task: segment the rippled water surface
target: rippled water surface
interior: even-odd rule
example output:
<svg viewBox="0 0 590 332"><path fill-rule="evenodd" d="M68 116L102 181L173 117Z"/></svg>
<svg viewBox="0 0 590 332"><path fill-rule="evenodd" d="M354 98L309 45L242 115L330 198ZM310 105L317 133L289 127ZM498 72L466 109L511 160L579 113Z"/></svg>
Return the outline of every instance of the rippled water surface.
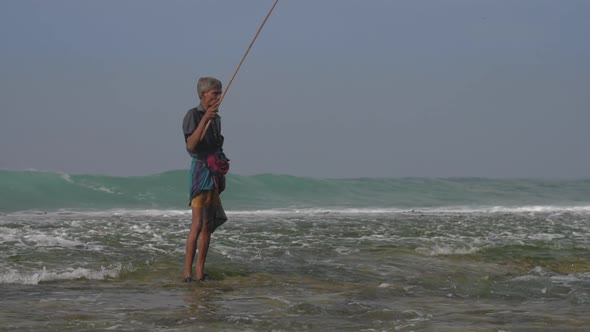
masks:
<svg viewBox="0 0 590 332"><path fill-rule="evenodd" d="M188 211L154 210L117 210L86 212L64 211L45 214L19 213L0 215L0 330L67 331L125 330L180 331L484 331L587 331L590 324L590 214L585 210L547 209L436 211L349 210L272 210L229 213L230 220L214 234L206 268L214 280L209 282L181 283L184 248L190 217Z"/></svg>

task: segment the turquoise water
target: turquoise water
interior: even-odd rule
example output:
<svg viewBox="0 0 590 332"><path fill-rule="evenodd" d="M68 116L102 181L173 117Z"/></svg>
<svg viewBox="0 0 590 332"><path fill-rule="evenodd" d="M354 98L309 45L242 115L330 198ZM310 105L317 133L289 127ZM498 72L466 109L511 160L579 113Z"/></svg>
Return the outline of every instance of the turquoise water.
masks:
<svg viewBox="0 0 590 332"><path fill-rule="evenodd" d="M228 178L228 191L223 194L224 203L229 210L251 210L297 208L366 208L413 209L451 207L475 208L486 207L554 206L585 206L590 202L590 180L534 180L520 179L500 180L473 178L434 179L422 178L386 179L316 179L279 175L238 176L231 174ZM173 171L149 176L135 177L118 177L94 175L72 175L42 172L0 171L0 212L9 212L29 210L86 209L133 208L146 209L184 209L188 194L188 171Z"/></svg>
<svg viewBox="0 0 590 332"><path fill-rule="evenodd" d="M191 215L186 206L187 175L183 170L142 177L79 176L53 173L0 171L0 331L14 331L506 331L588 331L590 319L590 180L400 179L315 179L270 175L229 177L228 190L222 196L229 219L213 236L206 270L215 280L203 283L181 283L185 246Z"/></svg>

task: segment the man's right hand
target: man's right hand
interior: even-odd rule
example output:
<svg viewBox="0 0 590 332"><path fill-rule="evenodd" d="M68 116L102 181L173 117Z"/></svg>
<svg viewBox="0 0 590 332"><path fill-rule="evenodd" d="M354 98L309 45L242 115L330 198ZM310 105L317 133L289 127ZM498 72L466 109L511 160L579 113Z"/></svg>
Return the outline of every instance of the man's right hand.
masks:
<svg viewBox="0 0 590 332"><path fill-rule="evenodd" d="M220 105L220 101L217 101L216 103L207 108L204 117L205 120L214 120L217 115L219 106Z"/></svg>

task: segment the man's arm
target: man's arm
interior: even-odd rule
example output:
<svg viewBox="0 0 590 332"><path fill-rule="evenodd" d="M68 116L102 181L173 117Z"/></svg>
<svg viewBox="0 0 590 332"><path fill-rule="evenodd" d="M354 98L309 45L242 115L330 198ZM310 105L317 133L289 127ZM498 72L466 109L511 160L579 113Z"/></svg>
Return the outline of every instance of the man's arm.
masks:
<svg viewBox="0 0 590 332"><path fill-rule="evenodd" d="M195 152L197 147L200 142L200 139L202 135L206 125L209 121L213 121L216 118L219 104L217 104L205 111L205 113L194 132L189 136L187 138L186 142L188 151Z"/></svg>

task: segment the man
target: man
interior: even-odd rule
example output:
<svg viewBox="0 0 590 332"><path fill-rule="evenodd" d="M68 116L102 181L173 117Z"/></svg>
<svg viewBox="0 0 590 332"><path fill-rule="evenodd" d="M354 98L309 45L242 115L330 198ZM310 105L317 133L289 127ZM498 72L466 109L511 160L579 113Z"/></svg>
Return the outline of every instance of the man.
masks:
<svg viewBox="0 0 590 332"><path fill-rule="evenodd" d="M187 151L192 158L190 173L190 199L189 204L192 209L192 222L186 245L186 254L183 278L184 282L197 281L204 281L211 278L203 272L212 233L220 225L227 220L221 202L219 195L225 188L225 174L229 167L228 160L223 153L223 146L224 138L221 134L221 121L218 110L222 93L222 85L219 80L211 77L203 77L198 80L197 91L200 100L200 104L186 113L183 122L183 130ZM192 272L192 265L198 248L198 253L194 278ZM209 128L204 132L208 122L210 122ZM217 165L222 165L221 170Z"/></svg>

